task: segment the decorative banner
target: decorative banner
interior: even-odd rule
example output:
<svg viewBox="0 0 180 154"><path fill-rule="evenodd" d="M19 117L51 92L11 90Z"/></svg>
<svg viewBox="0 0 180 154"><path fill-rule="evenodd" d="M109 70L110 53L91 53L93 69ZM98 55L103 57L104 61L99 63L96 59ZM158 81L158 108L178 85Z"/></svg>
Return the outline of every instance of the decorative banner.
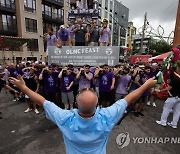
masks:
<svg viewBox="0 0 180 154"><path fill-rule="evenodd" d="M139 62L144 63L148 62L148 59L151 58L151 55L133 55L131 58L131 62L132 64L141 63Z"/></svg>
<svg viewBox="0 0 180 154"><path fill-rule="evenodd" d="M48 63L50 64L54 63L60 65L65 65L72 64L75 66L81 66L87 64L91 65L92 66L100 66L104 64L108 64L109 66L113 66L118 64L119 62L119 55L120 47L115 46L111 47L102 47L98 46L94 47L86 46L75 46L71 47L65 46L61 48L57 48L56 46L49 46L48 49Z"/></svg>
<svg viewBox="0 0 180 154"><path fill-rule="evenodd" d="M67 13L69 13L69 16L80 15L93 16L97 16L98 18L99 14L99 10L97 9L78 9L74 10L71 10Z"/></svg>

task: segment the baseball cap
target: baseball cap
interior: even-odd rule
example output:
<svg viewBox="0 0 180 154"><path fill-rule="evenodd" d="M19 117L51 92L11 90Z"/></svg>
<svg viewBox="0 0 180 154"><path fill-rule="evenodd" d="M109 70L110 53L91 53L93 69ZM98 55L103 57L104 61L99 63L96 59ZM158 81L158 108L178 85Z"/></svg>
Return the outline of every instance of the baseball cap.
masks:
<svg viewBox="0 0 180 154"><path fill-rule="evenodd" d="M64 29L65 27L66 26L62 25L61 24L60 29Z"/></svg>
<svg viewBox="0 0 180 154"><path fill-rule="evenodd" d="M152 63L152 66L158 66L158 64L156 63Z"/></svg>

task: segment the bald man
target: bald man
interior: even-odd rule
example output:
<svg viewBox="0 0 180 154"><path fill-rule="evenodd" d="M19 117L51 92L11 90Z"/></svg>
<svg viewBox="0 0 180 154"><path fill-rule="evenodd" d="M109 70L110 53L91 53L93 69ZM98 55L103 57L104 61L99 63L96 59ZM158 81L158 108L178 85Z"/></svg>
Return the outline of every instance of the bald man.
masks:
<svg viewBox="0 0 180 154"><path fill-rule="evenodd" d="M44 107L46 113L46 117L54 122L63 133L64 141L66 148L66 154L73 154L105 154L106 152L106 146L110 132L115 125L121 118L128 105L132 103L138 99L146 90L155 86L157 81L152 78L146 81L142 86L125 97L125 99L119 100L111 106L107 108L102 108L96 107L98 102L98 98L95 92L89 89L85 89L81 90L76 99L77 99L78 109L68 110L64 110L60 108L53 103L48 101L43 97L27 88L22 78L19 75L18 79L10 78L10 82L18 87L33 100L40 105Z"/></svg>

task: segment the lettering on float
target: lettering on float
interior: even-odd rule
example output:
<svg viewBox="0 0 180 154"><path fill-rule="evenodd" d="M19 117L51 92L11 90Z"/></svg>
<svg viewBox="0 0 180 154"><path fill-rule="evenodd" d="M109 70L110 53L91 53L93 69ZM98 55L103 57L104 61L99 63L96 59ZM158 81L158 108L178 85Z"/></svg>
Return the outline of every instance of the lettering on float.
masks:
<svg viewBox="0 0 180 154"><path fill-rule="evenodd" d="M76 49L72 49L66 50L66 54L71 55L83 54L94 53L98 53L99 51L99 47L96 47L92 48L88 48Z"/></svg>

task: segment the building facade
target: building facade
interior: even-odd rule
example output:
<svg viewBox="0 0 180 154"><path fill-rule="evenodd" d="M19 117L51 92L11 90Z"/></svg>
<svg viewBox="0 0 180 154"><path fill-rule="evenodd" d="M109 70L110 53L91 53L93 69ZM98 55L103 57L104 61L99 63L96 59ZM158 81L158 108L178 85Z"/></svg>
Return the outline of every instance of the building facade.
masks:
<svg viewBox="0 0 180 154"><path fill-rule="evenodd" d="M99 0L99 10L100 14L99 15L99 26L101 26L101 22L103 18L107 18L109 21L109 26L111 30L112 38L112 45L115 46L125 46L127 43L127 39L128 25L129 13L129 9L122 4L121 3L120 1L116 0Z"/></svg>
<svg viewBox="0 0 180 154"><path fill-rule="evenodd" d="M93 18L94 19L98 19L99 14L98 5L98 0L70 0L69 7L68 15L68 19L75 22L76 19L78 18L82 18L85 25L86 24L87 24L91 22Z"/></svg>
<svg viewBox="0 0 180 154"><path fill-rule="evenodd" d="M7 49L0 49L0 60L9 63L13 60L15 63L19 61L26 60L30 60L32 59L45 61L45 52L44 33L46 33L48 28L51 27L54 29L54 33L56 33L60 25L64 24L64 0L9 0L0 0L0 35L13 36L15 40L17 37L30 39L32 43L26 43L16 51L11 50Z"/></svg>

